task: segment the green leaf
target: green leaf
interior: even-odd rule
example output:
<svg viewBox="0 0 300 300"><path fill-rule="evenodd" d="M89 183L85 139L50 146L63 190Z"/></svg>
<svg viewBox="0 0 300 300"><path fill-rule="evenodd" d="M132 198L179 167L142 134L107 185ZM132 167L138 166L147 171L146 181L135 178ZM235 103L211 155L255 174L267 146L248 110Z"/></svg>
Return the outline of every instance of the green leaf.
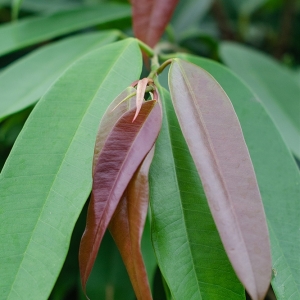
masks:
<svg viewBox="0 0 300 300"><path fill-rule="evenodd" d="M275 123L291 151L300 159L300 120L299 116L300 104L300 87L297 83L291 71L269 57L259 52L241 45L229 42L225 42L221 44L220 51L221 56L225 63L241 77L249 86L258 97L263 104Z"/></svg>
<svg viewBox="0 0 300 300"><path fill-rule="evenodd" d="M58 77L75 61L88 52L116 40L118 36L118 31L108 31L99 33L91 33L68 38L41 48L18 60L6 68L0 75L0 88L1 92L0 107L0 120L33 104L44 94Z"/></svg>
<svg viewBox="0 0 300 300"><path fill-rule="evenodd" d="M263 299L267 292L271 278L271 258L269 238L263 206L254 170L238 119L229 98L219 84L208 72L192 63L179 59L174 59L169 69L169 85L172 100L179 123L203 185L208 203L226 252L236 273L253 300Z"/></svg>
<svg viewBox="0 0 300 300"><path fill-rule="evenodd" d="M279 133L276 127L255 95L242 81L227 68L215 62L194 56L182 54L177 54L183 59L193 62L208 71L219 82L230 98L238 115L255 170L267 217L271 242L272 257L273 265L273 274L272 285L278 300L285 299L300 299L300 266L299 255L300 251L299 232L300 208L299 196L300 194L300 178L296 163L288 150Z"/></svg>
<svg viewBox="0 0 300 300"><path fill-rule="evenodd" d="M129 18L131 14L129 5L110 3L108 4L100 4L96 6L80 8L72 10L57 13L53 15L44 17L32 17L18 21L19 22L7 24L0 26L0 40L2 41L0 45L0 56L40 42L69 33L92 26L104 24L120 19Z"/></svg>
<svg viewBox="0 0 300 300"><path fill-rule="evenodd" d="M176 39L180 35L179 37L181 37L183 33L192 28L198 27L199 22L204 16L207 12L211 6L212 0L204 0L200 1L188 0L180 0L175 10L174 14L172 18L171 23L176 33Z"/></svg>
<svg viewBox="0 0 300 300"><path fill-rule="evenodd" d="M12 20L16 20L18 19L18 15L20 10L21 5L23 1L24 0L12 0Z"/></svg>
<svg viewBox="0 0 300 300"><path fill-rule="evenodd" d="M161 95L163 99L163 111L164 115L162 128L156 143L155 155L150 170L150 195L152 238L159 266L174 298L179 300L184 299L245 299L244 290L237 278L226 255L217 230L211 215L197 171L182 134L168 93L164 91Z"/></svg>
<svg viewBox="0 0 300 300"><path fill-rule="evenodd" d="M128 39L101 48L90 53L75 63L57 81L34 109L17 140L0 176L1 219L0 240L0 276L1 296L6 299L46 299L49 294L66 256L71 233L76 220L91 190L92 178L92 164L93 150L99 121L110 102L127 86L139 77L141 70L141 55L136 40Z"/></svg>

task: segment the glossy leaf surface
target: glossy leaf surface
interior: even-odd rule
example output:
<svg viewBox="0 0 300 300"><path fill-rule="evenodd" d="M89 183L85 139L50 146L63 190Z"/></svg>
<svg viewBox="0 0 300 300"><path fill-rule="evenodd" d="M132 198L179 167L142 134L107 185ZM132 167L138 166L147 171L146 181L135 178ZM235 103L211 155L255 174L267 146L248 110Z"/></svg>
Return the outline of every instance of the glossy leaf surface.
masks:
<svg viewBox="0 0 300 300"><path fill-rule="evenodd" d="M265 210L267 216L271 242L273 268L272 285L278 300L285 299L290 299L297 300L300 296L300 263L299 259L300 245L298 228L300 216L300 205L299 201L300 187L300 180L299 171L293 158L290 154L277 129L255 94L235 75L227 68L215 62L194 56L182 54L178 54L182 58L198 65L212 74L229 96L234 106L236 112L239 118L255 170Z"/></svg>
<svg viewBox="0 0 300 300"><path fill-rule="evenodd" d="M263 299L268 289L271 275L271 263L269 239L263 206L250 157L243 136L239 122L229 99L223 90L210 74L197 66L176 58L172 63L169 72L169 83L173 104L183 133L201 179L210 208L227 254L239 278L253 299Z"/></svg>
<svg viewBox="0 0 300 300"><path fill-rule="evenodd" d="M51 88L34 109L17 140L0 176L1 219L0 238L0 275L1 297L8 299L46 299L58 275L66 255L70 238L74 224L90 192L92 183L92 157L98 124L104 112L112 100L127 86L141 74L141 55L136 40L128 39L96 50L79 60L68 69ZM129 69L131 70L125 77L123 73Z"/></svg>
<svg viewBox="0 0 300 300"><path fill-rule="evenodd" d="M126 5L111 3L107 4L100 4L96 6L80 8L72 10L59 12L53 15L42 17L33 17L21 20L15 23L7 24L0 26L0 40L2 41L0 45L0 55L3 55L19 49L69 33L92 26L104 24L112 21L130 17L130 7Z"/></svg>
<svg viewBox="0 0 300 300"><path fill-rule="evenodd" d="M172 294L172 299L189 299L193 300L204 299L221 300L225 299L238 300L245 299L244 289L235 274L225 252L217 230L209 209L200 179L189 151L180 129L169 95L166 91L162 94L163 106L163 123L161 131L156 143L156 149L150 172L150 195L152 238L159 266L167 282Z"/></svg>
<svg viewBox="0 0 300 300"><path fill-rule="evenodd" d="M157 44L164 32L165 28L170 20L173 12L177 4L178 0L155 0L151 1L145 0L131 0L132 5L133 17L133 27L135 36L142 41L147 44L151 47L153 47Z"/></svg>
<svg viewBox="0 0 300 300"><path fill-rule="evenodd" d="M140 112L135 122L131 122L135 113L135 108L131 109L120 118L107 138L98 159L97 165L94 170L93 185L91 200L89 205L86 228L81 241L79 253L80 272L83 289L85 290L86 283L94 263L102 238L112 216L131 178L146 155L152 147L159 132L161 124L161 112L159 106L156 101L148 101L143 104Z"/></svg>
<svg viewBox="0 0 300 300"><path fill-rule="evenodd" d="M122 100L136 92L136 89L132 87L128 87L118 95L111 103L108 107L101 120L99 128L97 133L95 145L94 149L93 166L93 174L97 164L100 153L102 150L106 140L112 129L115 124L121 116L135 106L135 102L136 97L134 96L125 101Z"/></svg>
<svg viewBox="0 0 300 300"><path fill-rule="evenodd" d="M152 148L130 181L125 191L109 224L109 229L120 251L133 285L137 299L152 299L147 273L141 250L141 242L148 209L149 199L149 195L148 174L154 153L154 148Z"/></svg>
<svg viewBox="0 0 300 300"><path fill-rule="evenodd" d="M88 52L116 40L118 36L118 31L106 31L108 32L86 34L68 38L41 48L22 58L7 67L0 75L0 88L1 92L0 107L0 120L33 104L42 96L58 77L75 61Z"/></svg>
<svg viewBox="0 0 300 300"><path fill-rule="evenodd" d="M131 300L135 299L134 292L121 256L109 232L107 231L102 241L97 258L94 265L93 270L89 279L87 290L90 299L113 299ZM78 285L78 292L80 295L79 299L83 300L87 299L82 290L81 282Z"/></svg>
<svg viewBox="0 0 300 300"><path fill-rule="evenodd" d="M147 214L149 198L148 175L149 168L151 163L154 151L152 149L129 183L111 220L108 227L116 243L124 261L136 293L138 299L151 299L151 292L149 286L146 270L141 251L141 241ZM132 87L128 87L114 100L108 108L101 121L96 140L93 163L93 171L97 164L100 153L110 132L117 121L125 112L131 108L135 107L136 101L136 95L125 101L122 100L138 91ZM153 255L146 250L147 261L152 261ZM153 271L147 270L153 278ZM149 234L146 238L150 239ZM150 262L151 266L154 263Z"/></svg>
<svg viewBox="0 0 300 300"><path fill-rule="evenodd" d="M295 156L300 160L300 120L299 116L300 106L300 87L297 83L291 71L271 58L255 50L233 43L225 42L221 44L220 51L221 56L225 63L243 79L257 95L260 100L274 121L288 146Z"/></svg>

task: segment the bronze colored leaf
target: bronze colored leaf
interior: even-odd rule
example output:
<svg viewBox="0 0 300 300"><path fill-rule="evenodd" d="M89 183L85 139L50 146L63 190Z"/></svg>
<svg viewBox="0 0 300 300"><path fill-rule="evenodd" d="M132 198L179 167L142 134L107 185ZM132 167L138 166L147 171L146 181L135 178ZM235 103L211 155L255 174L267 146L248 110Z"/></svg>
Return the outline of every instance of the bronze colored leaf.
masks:
<svg viewBox="0 0 300 300"><path fill-rule="evenodd" d="M202 69L192 64L176 58L171 65L169 75L169 82L172 99L181 128L201 179L209 205L211 211L227 254L237 275L251 296L255 300L263 299L269 287L271 276L271 263L269 238L264 211L253 167L237 116L229 99L224 91L211 75Z"/></svg>
<svg viewBox="0 0 300 300"><path fill-rule="evenodd" d="M158 135L161 125L161 110L156 101L147 101L142 106L141 110L134 123L131 122L135 113L135 108L134 108L125 113L116 123L108 136L101 152L94 170L93 185L91 200L88 208L87 223L86 228L81 241L79 252L79 259L81 280L84 291L86 290L86 283L91 271L97 255L99 247L105 231L120 200L130 180L148 152L150 151Z"/></svg>
<svg viewBox="0 0 300 300"><path fill-rule="evenodd" d="M146 270L141 251L141 240L147 214L149 198L148 174L154 153L154 148L152 148L132 178L126 189L110 222L109 229L119 249L126 267L132 283L136 296L138 300L151 300L152 298Z"/></svg>
<svg viewBox="0 0 300 300"><path fill-rule="evenodd" d="M101 120L95 143L93 162L93 173L98 160L99 155L105 143L107 137L111 131L113 127L119 118L127 111L134 107L136 101L136 97L134 96L125 101L123 101L125 98L135 93L136 93L136 89L132 87L127 87L121 94L117 96L114 100L109 106L103 116Z"/></svg>
<svg viewBox="0 0 300 300"><path fill-rule="evenodd" d="M135 36L142 41L152 47L156 45L160 39L167 25L170 20L174 10L179 0L155 0L151 1L147 0L132 0L133 18L133 27Z"/></svg>

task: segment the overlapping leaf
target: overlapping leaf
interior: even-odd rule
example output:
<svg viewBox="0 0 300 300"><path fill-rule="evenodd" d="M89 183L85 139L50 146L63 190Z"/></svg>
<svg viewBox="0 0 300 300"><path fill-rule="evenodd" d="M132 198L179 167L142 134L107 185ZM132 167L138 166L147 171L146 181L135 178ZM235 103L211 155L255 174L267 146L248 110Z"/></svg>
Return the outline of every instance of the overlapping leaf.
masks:
<svg viewBox="0 0 300 300"><path fill-rule="evenodd" d="M146 270L141 251L141 242L148 209L149 198L148 174L154 153L154 148L152 148L130 181L110 222L109 229L121 253L124 262L128 271L137 299L152 299L151 293Z"/></svg>
<svg viewBox="0 0 300 300"><path fill-rule="evenodd" d="M49 294L64 261L73 227L78 216L90 192L92 181L92 158L98 124L106 108L119 92L140 76L141 66L141 57L137 42L131 38L94 51L76 62L57 81L34 109L17 140L0 176L1 219L0 236L0 275L1 297L8 299L46 299ZM124 77L124 71L131 70Z"/></svg>
<svg viewBox="0 0 300 300"><path fill-rule="evenodd" d="M257 98L251 90L227 68L215 62L194 56L183 54L177 54L184 59L192 62L200 66L212 74L229 96L233 104L240 121L248 148L253 162L265 209L268 221L271 243L273 268L272 285L278 300L289 299L296 300L300 298L300 263L299 258L300 246L298 226L300 217L300 204L299 200L300 188L300 178L296 163L290 154L276 127Z"/></svg>
<svg viewBox="0 0 300 300"><path fill-rule="evenodd" d="M141 241L147 214L149 197L148 176L149 167L154 153L154 148L148 154L130 181L110 222L108 227L118 247L129 274L133 286L138 299L151 299L151 292L149 286L146 269L141 252ZM137 96L138 98L137 90L132 87L128 87L111 103L102 119L97 136L96 140L93 163L93 170L95 169L100 153L103 148L106 139L118 119L129 109L135 107ZM134 94L137 94L126 101L123 100ZM144 98L144 94L139 97Z"/></svg>
<svg viewBox="0 0 300 300"><path fill-rule="evenodd" d="M136 37L150 46L150 47L154 47L160 39L164 32L165 28L170 20L174 10L177 4L178 0L155 0L151 1L147 0L132 0L133 20L133 26L134 32Z"/></svg>
<svg viewBox="0 0 300 300"><path fill-rule="evenodd" d="M131 122L135 113L135 107L123 115L118 121L107 138L99 157L94 172L92 197L89 205L86 229L82 238L79 254L81 279L83 288L85 290L86 283L94 263L103 235L118 204L130 180L147 153L149 152L153 145L158 134L161 124L161 111L156 101L148 101L143 104L140 112L135 122Z"/></svg>
<svg viewBox="0 0 300 300"><path fill-rule="evenodd" d="M254 50L238 44L227 42L221 43L220 52L221 56L225 63L239 75L250 87L257 95L274 121L291 151L300 159L300 120L299 116L300 106L300 87L297 83L291 71L265 55Z"/></svg>
<svg viewBox="0 0 300 300"><path fill-rule="evenodd" d="M2 41L0 45L0 55L4 55L16 50L56 37L95 25L99 25L118 20L130 17L130 6L122 4L111 3L107 4L101 4L94 6L75 9L72 10L59 12L50 16L40 17L32 17L18 21L18 22L7 24L0 26L0 40Z"/></svg>
<svg viewBox="0 0 300 300"><path fill-rule="evenodd" d="M107 32L85 34L65 39L41 48L22 58L7 67L0 75L0 88L1 92L0 105L0 120L33 104L42 96L58 77L75 61L88 52L116 40L118 36L118 31L105 31Z"/></svg>
<svg viewBox="0 0 300 300"><path fill-rule="evenodd" d="M210 208L227 254L239 278L253 299L262 299L268 290L271 274L271 262L268 232L262 203L254 171L238 120L231 103L224 91L214 79L204 70L192 64L176 58L172 63L169 73L169 82L172 99L179 123L201 179Z"/></svg>
<svg viewBox="0 0 300 300"><path fill-rule="evenodd" d="M164 112L162 129L156 143L156 150L150 172L150 195L152 239L159 266L172 294L172 299L193 299L238 300L245 299L245 291L235 274L225 252L217 230L211 215L199 176L179 126L169 94L165 90L162 94L163 113Z"/></svg>

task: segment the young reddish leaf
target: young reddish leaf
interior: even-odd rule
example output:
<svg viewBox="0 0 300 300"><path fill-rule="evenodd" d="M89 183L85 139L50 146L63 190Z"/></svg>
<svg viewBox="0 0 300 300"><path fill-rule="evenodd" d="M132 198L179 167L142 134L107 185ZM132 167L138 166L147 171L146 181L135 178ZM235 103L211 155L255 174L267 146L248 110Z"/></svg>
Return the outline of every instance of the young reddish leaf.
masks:
<svg viewBox="0 0 300 300"><path fill-rule="evenodd" d="M152 298L146 270L141 251L141 240L147 214L149 198L148 174L154 153L154 146L144 160L134 175L127 187L109 224L109 229L119 249L126 267L132 283L137 299L142 300L151 300Z"/></svg>
<svg viewBox="0 0 300 300"><path fill-rule="evenodd" d="M132 0L133 18L133 27L135 36L142 41L147 44L151 47L154 47L160 39L167 25L170 20L174 10L179 0L155 0L151 1L147 0Z"/></svg>
<svg viewBox="0 0 300 300"><path fill-rule="evenodd" d="M253 299L263 299L269 287L271 275L271 264L269 238L264 211L252 163L243 136L239 122L229 99L218 83L214 80L212 76L202 69L190 63L177 59L171 63L169 75L169 82L172 99L181 128L203 184L210 208L221 238L228 256L239 278Z"/></svg>
<svg viewBox="0 0 300 300"><path fill-rule="evenodd" d="M141 107L144 100L144 96L146 89L148 83L150 79L148 78L144 78L140 80L139 80L137 84L136 97L136 112L133 121L135 120L139 112Z"/></svg>
<svg viewBox="0 0 300 300"><path fill-rule="evenodd" d="M127 111L134 107L136 100L136 95L126 101L122 102L125 98L131 95L136 92L136 89L132 87L127 87L121 94L117 96L107 109L102 118L100 124L96 139L94 151L93 164L92 172L94 173L95 167L97 163L99 155L105 143L107 137L111 131L113 127L120 117Z"/></svg>
<svg viewBox="0 0 300 300"><path fill-rule="evenodd" d="M108 136L99 157L94 171L92 195L88 210L87 221L86 228L81 241L79 252L79 259L81 280L84 292L86 288L86 283L93 266L102 239L105 231L124 191L133 175L145 156L151 149L160 130L162 117L160 108L156 101L147 101L142 106L140 113L134 123L131 122L135 113L135 108L134 108L125 113L117 122Z"/></svg>
<svg viewBox="0 0 300 300"><path fill-rule="evenodd" d="M108 227L117 245L122 256L138 299L152 299L146 271L140 249L140 245L148 207L148 172L154 153L154 148L152 148L137 171L134 175L127 187L111 220ZM106 139L116 122L126 111L135 106L136 102L136 97L134 96L123 103L122 100L138 91L132 87L128 87L113 101L102 118L96 140L93 162L93 169L97 165L98 157L104 145Z"/></svg>

